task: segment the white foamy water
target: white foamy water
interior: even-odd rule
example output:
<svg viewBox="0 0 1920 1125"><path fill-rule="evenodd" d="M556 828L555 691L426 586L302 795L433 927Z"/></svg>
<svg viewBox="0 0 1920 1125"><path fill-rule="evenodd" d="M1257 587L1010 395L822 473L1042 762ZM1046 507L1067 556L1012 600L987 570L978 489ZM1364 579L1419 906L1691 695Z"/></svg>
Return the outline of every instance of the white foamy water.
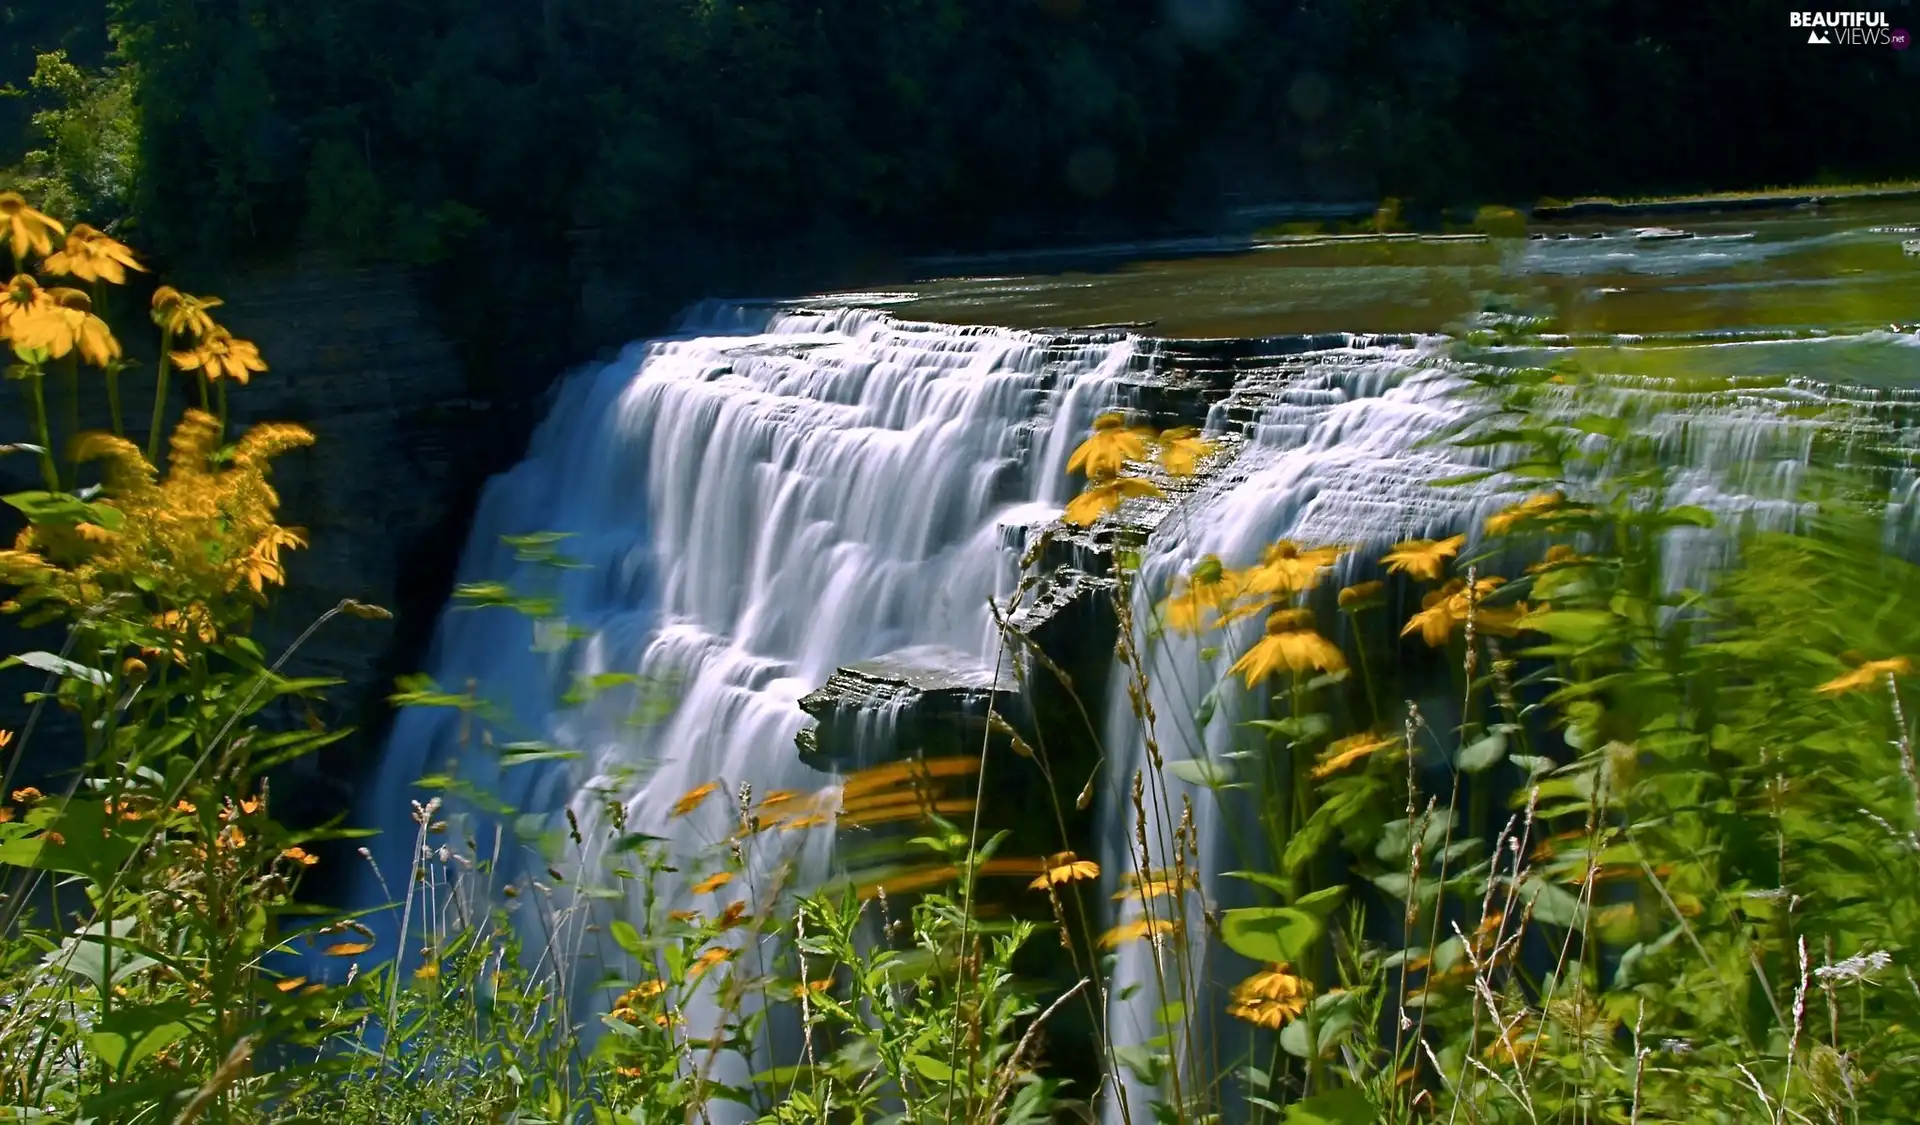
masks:
<svg viewBox="0 0 1920 1125"><path fill-rule="evenodd" d="M628 830L667 838L680 861L679 887L661 886L657 909L687 905L684 887L721 863L712 850L733 824L736 789L816 788L828 779L800 764L794 737L809 721L796 702L839 667L897 652L914 664L978 665L985 683L995 659L988 597L1011 591L1018 560L1003 524L1051 520L1065 498L1065 458L1133 356L1133 340L1123 333L1055 335L898 322L871 310L771 311L707 304L684 334L629 349L617 362L570 377L520 465L489 484L478 511L460 576L553 599L557 619L538 629L510 609L449 610L440 622L429 669L443 690L471 692L501 710L495 721L464 724L450 711L413 709L401 714L362 818L384 830L376 848L396 894L415 832L404 807L423 773L458 772L554 831L571 807L589 845L505 865L506 878L597 872L608 801L624 804ZM582 566L564 569L520 560L503 536L566 532L556 548ZM535 740L578 753L574 760L495 768L498 746ZM594 955L580 916L566 933L528 932L568 964ZM831 830L771 834L817 872ZM587 703L563 704L569 687L606 674L640 676ZM721 789L689 817L669 816L677 797L710 781ZM779 856L753 854L737 885L762 886ZM646 725L630 722L636 700L666 695L671 705ZM355 897L362 906L387 897L371 878ZM388 943L398 923L385 914L374 919ZM646 908L635 890L623 907L629 917Z"/></svg>

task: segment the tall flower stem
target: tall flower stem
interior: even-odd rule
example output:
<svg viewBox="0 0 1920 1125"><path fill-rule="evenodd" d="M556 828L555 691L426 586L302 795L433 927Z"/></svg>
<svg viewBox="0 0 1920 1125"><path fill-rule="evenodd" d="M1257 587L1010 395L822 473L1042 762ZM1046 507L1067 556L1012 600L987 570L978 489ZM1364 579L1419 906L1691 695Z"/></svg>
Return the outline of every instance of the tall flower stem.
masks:
<svg viewBox="0 0 1920 1125"><path fill-rule="evenodd" d="M37 369L26 376L27 387L22 388L28 397L34 416L37 440L40 447L40 460L43 478L50 492L60 492L58 470L52 454L52 442L46 414L41 374Z"/></svg>
<svg viewBox="0 0 1920 1125"><path fill-rule="evenodd" d="M226 381L222 380L217 382L217 401L218 409L217 413L218 423L216 443L224 442L224 436L228 418L228 408L226 386Z"/></svg>
<svg viewBox="0 0 1920 1125"><path fill-rule="evenodd" d="M66 460L74 487L78 487L77 439L80 432L80 419L78 363L78 355L70 352L65 366L66 414Z"/></svg>
<svg viewBox="0 0 1920 1125"><path fill-rule="evenodd" d="M124 437L123 419L118 382L120 367L117 359L104 367L112 431L116 437ZM107 320L108 306L108 290L96 280L91 286L93 306L102 318Z"/></svg>
<svg viewBox="0 0 1920 1125"><path fill-rule="evenodd" d="M146 454L148 463L158 465L158 454L168 382L171 344L173 333L163 326L159 353L157 379L150 430Z"/></svg>

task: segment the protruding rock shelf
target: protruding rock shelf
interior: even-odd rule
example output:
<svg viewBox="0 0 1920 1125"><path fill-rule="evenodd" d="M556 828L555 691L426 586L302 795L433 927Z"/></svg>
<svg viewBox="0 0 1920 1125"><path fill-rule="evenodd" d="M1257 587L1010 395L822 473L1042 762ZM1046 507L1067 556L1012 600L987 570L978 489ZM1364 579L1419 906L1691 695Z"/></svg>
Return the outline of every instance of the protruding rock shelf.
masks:
<svg viewBox="0 0 1920 1125"><path fill-rule="evenodd" d="M816 768L845 772L896 758L978 753L987 728L989 704L1003 712L1019 708L1019 685L1004 667L999 676L966 654L922 646L838 669L824 685L801 699L800 705L819 725L798 735L803 759Z"/></svg>

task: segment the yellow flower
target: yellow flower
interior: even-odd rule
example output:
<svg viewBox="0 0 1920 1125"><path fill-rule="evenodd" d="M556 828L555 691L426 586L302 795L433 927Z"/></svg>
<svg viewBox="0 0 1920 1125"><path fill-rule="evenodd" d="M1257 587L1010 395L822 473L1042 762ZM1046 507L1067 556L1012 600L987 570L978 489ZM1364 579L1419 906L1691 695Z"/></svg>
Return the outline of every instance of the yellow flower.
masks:
<svg viewBox="0 0 1920 1125"><path fill-rule="evenodd" d="M64 249L47 257L43 263L47 272L57 275L71 275L87 281L105 281L115 285L124 284L126 268L145 272L129 248L87 224L78 223L68 233Z"/></svg>
<svg viewBox="0 0 1920 1125"><path fill-rule="evenodd" d="M699 912L694 910L670 910L667 915L670 920L681 922L691 922L699 918Z"/></svg>
<svg viewBox="0 0 1920 1125"><path fill-rule="evenodd" d="M1345 549L1338 547L1323 547L1304 550L1291 541L1282 540L1265 547L1260 563L1248 569L1244 574L1246 589L1254 593L1289 594L1307 590L1316 584L1323 572L1345 553Z"/></svg>
<svg viewBox="0 0 1920 1125"><path fill-rule="evenodd" d="M52 238L66 234L62 224L29 206L23 196L16 192L0 192L0 225L6 232L11 252L16 260L23 259L31 252L44 257L51 250Z"/></svg>
<svg viewBox="0 0 1920 1125"><path fill-rule="evenodd" d="M728 930L741 924L745 916L747 904L744 900L737 900L729 905L716 920L716 927L721 930Z"/></svg>
<svg viewBox="0 0 1920 1125"><path fill-rule="evenodd" d="M201 336L213 333L218 328L206 310L221 306L224 302L218 297L198 297L180 292L169 286L161 286L154 292L151 302L151 315L155 324L172 334Z"/></svg>
<svg viewBox="0 0 1920 1125"><path fill-rule="evenodd" d="M236 338L224 329L216 327L205 335L198 347L182 352L171 352L171 361L182 370L203 370L208 379L232 378L243 385L248 384L251 372L263 372L268 369L255 343Z"/></svg>
<svg viewBox="0 0 1920 1125"><path fill-rule="evenodd" d="M28 786L14 791L11 795L13 801L22 804L30 804L41 800L44 794L35 787Z"/></svg>
<svg viewBox="0 0 1920 1125"><path fill-rule="evenodd" d="M370 950L374 947L371 942L346 942L333 945L324 950L325 955L338 957L357 956Z"/></svg>
<svg viewBox="0 0 1920 1125"><path fill-rule="evenodd" d="M1384 589L1384 584L1379 581L1369 581L1342 588L1338 595L1338 606L1344 610L1353 610L1372 604L1378 600Z"/></svg>
<svg viewBox="0 0 1920 1125"><path fill-rule="evenodd" d="M672 805L671 816L676 818L684 816L696 809L705 798L718 790L719 785L717 781L702 784L684 794Z"/></svg>
<svg viewBox="0 0 1920 1125"><path fill-rule="evenodd" d="M281 854L281 858L287 859L302 866L315 866L319 861L317 857L296 846L284 850Z"/></svg>
<svg viewBox="0 0 1920 1125"><path fill-rule="evenodd" d="M429 961L418 967L413 974L415 980L429 980L438 979L440 975L440 967L438 961Z"/></svg>
<svg viewBox="0 0 1920 1125"><path fill-rule="evenodd" d="M831 977L794 985L790 994L796 999L800 999L812 994L816 994L828 988L832 983Z"/></svg>
<svg viewBox="0 0 1920 1125"><path fill-rule="evenodd" d="M1070 850L1050 857L1045 871L1029 885L1031 889L1045 889L1049 887L1063 885L1069 882L1096 878L1100 871L1098 864L1089 860L1081 860Z"/></svg>
<svg viewBox="0 0 1920 1125"><path fill-rule="evenodd" d="M1203 556L1178 589L1161 603L1167 627L1178 632L1193 634L1205 627L1204 618L1209 611L1220 613L1238 594L1241 588L1239 576L1225 569L1216 555Z"/></svg>
<svg viewBox="0 0 1920 1125"><path fill-rule="evenodd" d="M291 992L306 983L306 977L296 976L275 981L274 987L281 992Z"/></svg>
<svg viewBox="0 0 1920 1125"><path fill-rule="evenodd" d="M1492 1061L1524 1066L1538 1047L1537 1035L1523 1035L1531 1019L1530 1015L1522 1014L1514 1022L1512 1026L1500 1031L1496 1038L1483 1050L1483 1058Z"/></svg>
<svg viewBox="0 0 1920 1125"><path fill-rule="evenodd" d="M1165 936L1173 933L1175 929L1174 923L1167 919L1138 919L1116 925L1099 936L1098 943L1101 947L1111 949L1134 941Z"/></svg>
<svg viewBox="0 0 1920 1125"><path fill-rule="evenodd" d="M654 979L640 982L621 996L616 1002L616 1006L630 1007L648 1002L660 996L666 991L667 985L663 980Z"/></svg>
<svg viewBox="0 0 1920 1125"><path fill-rule="evenodd" d="M1142 901L1165 897L1179 897L1187 892L1197 890L1197 883L1191 873L1177 877L1169 873L1151 873L1143 880L1131 875L1127 876L1132 885L1115 892L1111 897L1116 901L1135 899Z"/></svg>
<svg viewBox="0 0 1920 1125"><path fill-rule="evenodd" d="M1821 685L1816 690L1822 694L1835 695L1870 688L1884 683L1889 675L1898 676L1910 676L1913 671L1912 663L1905 656L1879 660L1866 661L1851 671Z"/></svg>
<svg viewBox="0 0 1920 1125"><path fill-rule="evenodd" d="M1547 548L1540 562L1531 565L1527 568L1530 573L1539 573L1558 567L1570 566L1591 561L1590 557L1577 552L1570 546L1563 544L1555 544Z"/></svg>
<svg viewBox="0 0 1920 1125"><path fill-rule="evenodd" d="M256 594L263 594L265 584L285 585L286 575L279 556L281 548L300 548L308 545L301 530L276 525L269 528L259 541L249 550L232 585L237 586L243 579Z"/></svg>
<svg viewBox="0 0 1920 1125"><path fill-rule="evenodd" d="M1196 472L1200 462L1213 453L1216 447L1214 443L1198 436L1198 431L1192 427L1178 427L1161 433L1158 460L1163 469L1171 476L1180 477L1190 476Z"/></svg>
<svg viewBox="0 0 1920 1125"><path fill-rule="evenodd" d="M1535 494L1488 517L1484 523L1488 535L1502 535L1524 522L1548 512L1564 504L1566 499L1564 493L1557 491Z"/></svg>
<svg viewBox="0 0 1920 1125"><path fill-rule="evenodd" d="M1128 460L1142 460L1147 456L1150 431L1138 428L1127 428L1124 415L1117 413L1106 413L1095 419L1091 436L1073 452L1067 466L1068 472L1083 471L1090 478L1118 474Z"/></svg>
<svg viewBox="0 0 1920 1125"><path fill-rule="evenodd" d="M1313 779L1321 779L1330 776L1386 747L1394 745L1397 740L1390 738L1381 738L1368 731L1338 740L1331 744L1319 755L1316 766L1310 771Z"/></svg>
<svg viewBox="0 0 1920 1125"><path fill-rule="evenodd" d="M1528 611L1524 601L1500 607L1488 607L1483 603L1506 581L1502 578L1491 577L1475 582L1470 603L1465 581L1456 578L1422 598L1422 610L1411 618L1400 634L1406 636L1418 631L1429 646L1438 648L1445 645L1454 629L1466 623L1471 610L1477 631L1509 637L1516 632L1518 622Z"/></svg>
<svg viewBox="0 0 1920 1125"><path fill-rule="evenodd" d="M1244 980L1235 986L1227 1010L1229 1015L1264 1028L1277 1030L1304 1012L1312 993L1310 983L1292 973L1289 967L1283 964L1273 966Z"/></svg>
<svg viewBox="0 0 1920 1125"><path fill-rule="evenodd" d="M775 790L763 795L758 804L758 808L762 810L779 806L790 802L799 796L798 792L793 790Z"/></svg>
<svg viewBox="0 0 1920 1125"><path fill-rule="evenodd" d="M1283 669L1298 674L1313 670L1334 671L1346 668L1344 657L1337 646L1313 630L1313 616L1310 610L1281 610L1268 617L1266 636L1246 652L1231 668L1229 674L1240 673L1249 687Z"/></svg>
<svg viewBox="0 0 1920 1125"><path fill-rule="evenodd" d="M67 288L56 288L45 291L52 302L29 314L18 318L11 324L11 333L17 347L46 349L53 358L60 358L77 349L82 358L94 365L103 367L121 355L121 346L104 320L93 314L90 299L83 291Z"/></svg>
<svg viewBox="0 0 1920 1125"><path fill-rule="evenodd" d="M15 324L53 307L53 300L32 275L22 273L14 276L0 295L0 338L12 338Z"/></svg>
<svg viewBox="0 0 1920 1125"><path fill-rule="evenodd" d="M833 819L828 814L820 813L815 813L793 818L781 822L780 827L782 831L797 831L828 824Z"/></svg>
<svg viewBox="0 0 1920 1125"><path fill-rule="evenodd" d="M1065 506L1064 519L1081 527L1090 527L1103 516L1119 507L1128 499L1136 497L1163 497L1164 493L1150 482L1136 478L1107 476L1092 479L1083 491Z"/></svg>
<svg viewBox="0 0 1920 1125"><path fill-rule="evenodd" d="M1456 556L1465 543L1465 535L1457 535L1443 540L1415 539L1399 543L1381 559L1391 572L1408 574L1417 579L1435 581L1441 577L1447 560Z"/></svg>
<svg viewBox="0 0 1920 1125"><path fill-rule="evenodd" d="M690 893L699 894L709 893L731 882L733 877L731 872L721 871L713 874L693 885Z"/></svg>
<svg viewBox="0 0 1920 1125"><path fill-rule="evenodd" d="M0 750L3 750L10 745L14 738L14 732L4 729L0 729Z"/></svg>
<svg viewBox="0 0 1920 1125"><path fill-rule="evenodd" d="M689 968L687 976L688 981L697 979L717 966L731 960L737 951L727 948L715 947L704 950Z"/></svg>

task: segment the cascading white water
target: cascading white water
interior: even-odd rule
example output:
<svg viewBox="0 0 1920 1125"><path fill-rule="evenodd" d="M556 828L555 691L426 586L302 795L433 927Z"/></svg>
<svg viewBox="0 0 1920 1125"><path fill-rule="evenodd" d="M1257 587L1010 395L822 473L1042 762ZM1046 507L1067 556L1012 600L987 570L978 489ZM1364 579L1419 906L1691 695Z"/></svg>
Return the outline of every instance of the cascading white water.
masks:
<svg viewBox="0 0 1920 1125"><path fill-rule="evenodd" d="M1208 432L1243 431L1249 440L1230 470L1170 513L1151 536L1133 588L1139 601L1162 597L1206 555L1217 555L1229 568L1249 565L1274 540L1353 546L1333 577L1340 585L1360 580L1382 551L1398 539L1478 533L1486 517L1526 493L1526 482L1495 478L1469 485L1435 486L1494 463L1485 453L1434 441L1474 408L1460 369L1437 336L1411 345L1354 341L1351 346L1289 360L1279 379L1244 378L1233 396L1213 407ZM1669 472L1667 503L1705 506L1725 524L1772 530L1790 527L1802 508L1790 496L1810 457L1817 424L1785 408L1848 398L1865 419L1897 399L1909 410L1920 400L1912 391L1883 394L1798 382L1754 381L1709 394L1681 395L1659 381L1621 379L1612 392L1616 413L1653 437ZM1260 634L1258 619L1231 626L1227 636L1194 637L1148 630L1149 615L1141 612L1135 638L1149 677L1159 753L1166 762L1197 757L1219 763L1236 745L1239 721L1256 716L1253 693L1228 690L1205 725L1190 721L1230 665ZM1110 873L1137 869L1131 778L1152 766L1120 669L1107 697L1106 744L1115 756L1101 810L1104 865ZM1121 947L1109 992L1109 1033L1123 1050L1165 1033L1156 1016L1170 1001L1190 1004L1165 952L1144 941ZM1244 886L1220 883L1218 872L1272 861L1266 857L1229 854L1229 836L1214 795L1163 770L1162 785L1145 787L1147 823L1172 824L1190 800L1196 825L1204 892L1210 904L1233 906ZM1696 584L1725 559L1726 536L1703 530L1677 532L1665 579L1673 587ZM1896 356L1916 350L1914 337L1875 332L1853 339ZM1152 1092L1124 1071L1114 1079L1137 1112ZM1146 832L1150 868L1170 869L1163 832ZM1210 945L1196 915L1185 945L1203 959ZM1203 982L1217 976L1202 959L1192 972ZM1250 400L1256 405L1251 425L1236 425ZM1913 491L1911 475L1896 483L1896 497ZM1122 1117L1110 1100L1103 1119L1116 1125ZM1209 988L1200 1002L1219 1004L1223 994Z"/></svg>
<svg viewBox="0 0 1920 1125"><path fill-rule="evenodd" d="M476 516L460 578L552 599L539 621L503 608L448 610L436 635L430 673L441 688L487 700L498 713L472 726L446 710L414 709L401 714L362 820L383 827L378 853L390 886L367 879L356 905L382 903L412 863L406 796L424 773L454 771L550 828L569 807L593 842L611 800L622 804L627 830L671 839L685 885L734 821L733 791L818 787L821 778L800 763L794 737L809 720L795 704L840 666L896 653L915 665L980 666L984 683L995 660L988 597L1010 591L1018 565L1006 525L1041 523L1058 515L1072 435L1084 431L1135 353L1126 333L1045 334L900 322L866 309L758 310L711 304L696 308L687 329L568 379L524 462L489 484ZM481 743L541 742L577 752L577 760L499 768ZM505 876L540 878L546 865L592 873L600 856L590 849L515 863L510 841ZM562 532L557 547L577 568L518 557L536 550L505 537ZM564 963L593 954L578 924L567 933L538 935ZM831 840L826 831L781 835L817 866ZM721 791L689 816L669 816L678 796L713 781ZM599 698L562 704L570 686L611 682L637 674L640 686L616 685ZM636 697L670 700L645 726L632 722ZM662 905L688 905L685 886L660 886ZM755 886L775 857L752 857L746 878ZM397 921L385 913L370 919L389 944Z"/></svg>

